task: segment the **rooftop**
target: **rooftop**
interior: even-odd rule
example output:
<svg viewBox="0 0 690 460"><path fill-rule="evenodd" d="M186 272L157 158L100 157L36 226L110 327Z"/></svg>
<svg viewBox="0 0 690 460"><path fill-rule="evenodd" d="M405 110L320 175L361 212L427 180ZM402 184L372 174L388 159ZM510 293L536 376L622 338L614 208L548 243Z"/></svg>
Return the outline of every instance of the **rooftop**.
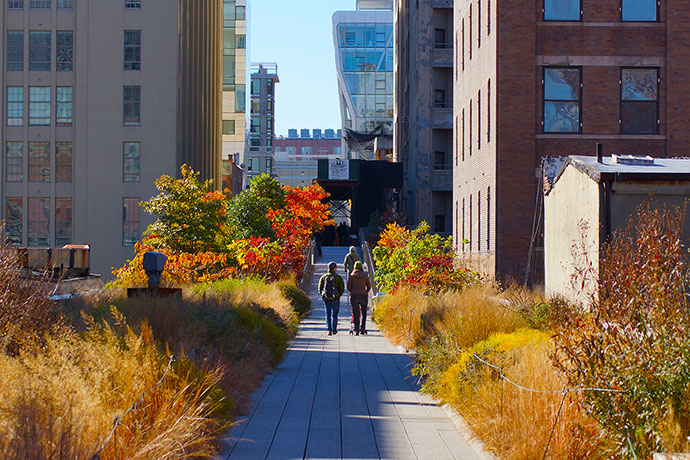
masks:
<svg viewBox="0 0 690 460"><path fill-rule="evenodd" d="M654 158L646 156L614 155L608 157L603 157L600 163L595 156L568 156L553 182L556 183L567 167L571 165L589 176L593 181L600 182L608 180L629 181L684 180L690 180L690 158Z"/></svg>

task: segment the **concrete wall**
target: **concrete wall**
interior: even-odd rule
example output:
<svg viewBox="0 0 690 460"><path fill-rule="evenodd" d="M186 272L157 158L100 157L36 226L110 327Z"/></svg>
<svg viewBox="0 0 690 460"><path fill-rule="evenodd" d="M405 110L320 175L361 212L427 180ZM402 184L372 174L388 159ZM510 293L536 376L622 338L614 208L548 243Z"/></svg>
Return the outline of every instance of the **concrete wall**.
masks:
<svg viewBox="0 0 690 460"><path fill-rule="evenodd" d="M600 235L600 193L599 184L573 166L568 166L558 181L544 199L544 221L545 291L547 296L561 296L573 302L588 304L597 287Z"/></svg>

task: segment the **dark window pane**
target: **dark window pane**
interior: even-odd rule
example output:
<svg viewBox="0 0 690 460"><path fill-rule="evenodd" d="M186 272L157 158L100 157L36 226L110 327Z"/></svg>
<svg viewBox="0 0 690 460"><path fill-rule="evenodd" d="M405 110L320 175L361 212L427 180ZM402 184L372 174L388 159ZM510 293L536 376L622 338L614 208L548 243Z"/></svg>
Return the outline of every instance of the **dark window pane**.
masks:
<svg viewBox="0 0 690 460"><path fill-rule="evenodd" d="M656 101L623 101L621 104L621 132L625 134L657 134L657 105Z"/></svg>
<svg viewBox="0 0 690 460"><path fill-rule="evenodd" d="M545 86L544 98L551 100L561 100L574 101L579 100L580 77L580 73L579 69L545 69L545 78L544 82Z"/></svg>
<svg viewBox="0 0 690 460"><path fill-rule="evenodd" d="M622 21L657 21L657 0L623 0L622 5Z"/></svg>
<svg viewBox="0 0 690 460"><path fill-rule="evenodd" d="M555 20L580 21L580 0L545 0L544 5L544 20Z"/></svg>
<svg viewBox="0 0 690 460"><path fill-rule="evenodd" d="M627 101L657 101L657 96L658 85L657 78L657 69L622 69L622 100Z"/></svg>
<svg viewBox="0 0 690 460"><path fill-rule="evenodd" d="M575 133L579 132L579 102L567 102L545 101L544 106L544 132L552 132Z"/></svg>

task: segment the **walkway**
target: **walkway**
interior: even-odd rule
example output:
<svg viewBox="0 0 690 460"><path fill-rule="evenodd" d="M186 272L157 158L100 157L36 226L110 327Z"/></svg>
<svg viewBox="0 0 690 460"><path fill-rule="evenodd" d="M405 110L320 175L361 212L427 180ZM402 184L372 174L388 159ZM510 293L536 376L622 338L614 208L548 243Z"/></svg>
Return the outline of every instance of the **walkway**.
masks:
<svg viewBox="0 0 690 460"><path fill-rule="evenodd" d="M342 263L348 248L323 247L323 257L318 258L309 291L314 307L309 317L303 321L299 334L292 342L285 359L273 374L266 377L261 388L253 395L253 412L228 434L227 450L218 460L301 459L462 459L473 460L482 458L464 438L442 408L417 391L416 379L410 375L411 359L396 349L372 323L368 321L369 336L349 336L349 303L342 297L338 335L331 337L326 336L322 303L317 291L318 280L330 260L338 261L338 271L342 275Z"/></svg>

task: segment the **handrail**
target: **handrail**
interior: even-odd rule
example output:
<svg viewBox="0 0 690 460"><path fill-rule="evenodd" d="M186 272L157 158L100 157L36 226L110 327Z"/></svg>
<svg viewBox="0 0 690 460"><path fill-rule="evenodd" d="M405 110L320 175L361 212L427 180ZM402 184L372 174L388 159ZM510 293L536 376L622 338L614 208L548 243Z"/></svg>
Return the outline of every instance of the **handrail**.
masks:
<svg viewBox="0 0 690 460"><path fill-rule="evenodd" d="M299 289L305 292L308 286L313 270L314 257L316 244L314 240L312 240L307 250L305 257L305 261L302 270L300 279L298 285Z"/></svg>

